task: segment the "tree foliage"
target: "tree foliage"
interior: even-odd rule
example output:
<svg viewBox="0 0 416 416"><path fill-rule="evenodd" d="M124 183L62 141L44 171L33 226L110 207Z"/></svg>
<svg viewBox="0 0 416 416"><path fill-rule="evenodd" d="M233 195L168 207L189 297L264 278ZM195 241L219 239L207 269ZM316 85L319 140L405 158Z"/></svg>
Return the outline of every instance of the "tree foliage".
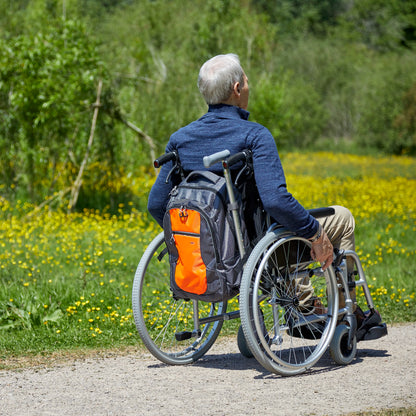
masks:
<svg viewBox="0 0 416 416"><path fill-rule="evenodd" d="M94 43L87 37L83 25L70 20L66 20L33 36L20 35L5 41L0 40L0 124L2 128L0 140L2 182L15 187L26 188L32 199L38 199L39 193L52 191L54 184L61 173L56 169L79 165L85 151L91 121L92 107L95 97L98 80L106 77L106 73L97 53ZM101 146L95 150L104 158L107 144L101 141ZM69 178L60 182L67 186L71 183Z"/></svg>
<svg viewBox="0 0 416 416"><path fill-rule="evenodd" d="M370 48L384 52L391 50L396 50L402 47L411 47L416 40L416 5L414 1L408 0L361 0L353 3L353 6L344 14L340 20L340 26L352 37L362 42Z"/></svg>
<svg viewBox="0 0 416 416"><path fill-rule="evenodd" d="M132 172L140 165L150 166L149 141L140 140L135 132L115 120L129 120L154 139L157 152L162 152L171 133L204 113L207 109L196 87L198 70L204 61L215 54L233 52L239 55L250 81L250 118L267 126L273 134L280 149L316 148L322 143L335 147L341 144L396 154L415 154L414 91L416 80L416 7L411 0L310 0L242 0L4 0L0 5L0 193L16 192L40 201L46 196L73 183L86 149L98 81L104 82L95 140L89 160L104 162L109 166L110 177L122 169ZM90 175L91 180L103 181L104 176L96 171ZM83 185L85 203L94 200Z"/></svg>
<svg viewBox="0 0 416 416"><path fill-rule="evenodd" d="M400 141L398 140L397 144L400 148L391 149L397 153L402 153L406 150L408 150L412 153L416 153L416 82L406 93L404 97L404 111L397 116L394 122L396 127L398 128Z"/></svg>
<svg viewBox="0 0 416 416"><path fill-rule="evenodd" d="M349 1L343 0L311 0L307 1L301 0L279 0L275 1L261 0L252 0L253 5L260 11L267 14L270 18L278 27L280 33L293 36L300 37L308 33L312 33L315 35L325 35L331 27L335 26L337 22L337 18L347 10Z"/></svg>

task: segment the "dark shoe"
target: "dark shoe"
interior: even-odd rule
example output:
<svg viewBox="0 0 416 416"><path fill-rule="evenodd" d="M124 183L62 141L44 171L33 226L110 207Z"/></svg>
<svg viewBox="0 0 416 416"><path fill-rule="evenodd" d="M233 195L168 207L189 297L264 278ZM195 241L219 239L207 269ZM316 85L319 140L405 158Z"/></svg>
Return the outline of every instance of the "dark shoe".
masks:
<svg viewBox="0 0 416 416"><path fill-rule="evenodd" d="M285 316L286 322L289 328L287 330L288 335L298 338L310 339L313 340L320 339L325 328L325 322L317 322L300 325L297 325L297 319L288 311L286 311Z"/></svg>
<svg viewBox="0 0 416 416"><path fill-rule="evenodd" d="M320 339L325 328L325 322L318 322L291 328L288 330L288 334L294 337L307 339L314 340Z"/></svg>
<svg viewBox="0 0 416 416"><path fill-rule="evenodd" d="M357 321L357 330L356 335L357 341L366 340L376 339L381 337L387 335L387 327L385 323L382 323L382 319L380 313L377 311L369 311L363 312L359 306L354 313L356 317Z"/></svg>
<svg viewBox="0 0 416 416"><path fill-rule="evenodd" d="M382 320L379 312L375 310L373 312L369 310L365 312L358 306L357 307L354 313L355 317L356 315L357 323L357 328L359 329L365 325L365 326L369 328L369 327L380 324Z"/></svg>

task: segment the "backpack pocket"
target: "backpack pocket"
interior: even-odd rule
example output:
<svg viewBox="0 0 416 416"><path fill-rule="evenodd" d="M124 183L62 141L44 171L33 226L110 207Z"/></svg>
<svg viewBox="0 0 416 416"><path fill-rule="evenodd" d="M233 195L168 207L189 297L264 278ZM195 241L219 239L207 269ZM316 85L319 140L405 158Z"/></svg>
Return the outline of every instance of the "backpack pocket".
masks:
<svg viewBox="0 0 416 416"><path fill-rule="evenodd" d="M200 244L200 235L187 235L178 233L174 233L175 244L178 252L178 258L175 269L175 281L179 288L187 292L200 295L205 293L207 289L206 266L202 258Z"/></svg>
<svg viewBox="0 0 416 416"><path fill-rule="evenodd" d="M200 235L201 231L201 217L200 212L182 207L180 208L173 208L169 210L171 228L178 256L176 262L174 275L176 285L185 292L191 293L199 295L205 293L207 289L206 266L202 256Z"/></svg>

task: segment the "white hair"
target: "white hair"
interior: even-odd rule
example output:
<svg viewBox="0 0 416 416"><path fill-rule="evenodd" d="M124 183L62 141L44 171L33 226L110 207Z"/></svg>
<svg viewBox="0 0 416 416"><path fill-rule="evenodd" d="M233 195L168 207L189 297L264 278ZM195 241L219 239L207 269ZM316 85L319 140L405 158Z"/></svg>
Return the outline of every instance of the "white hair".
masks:
<svg viewBox="0 0 416 416"><path fill-rule="evenodd" d="M238 82L242 85L244 85L244 72L239 61L239 57L235 54L227 54L223 55L218 55L210 59L201 66L198 78L198 87L207 104L218 104L227 101L231 94L235 83Z"/></svg>

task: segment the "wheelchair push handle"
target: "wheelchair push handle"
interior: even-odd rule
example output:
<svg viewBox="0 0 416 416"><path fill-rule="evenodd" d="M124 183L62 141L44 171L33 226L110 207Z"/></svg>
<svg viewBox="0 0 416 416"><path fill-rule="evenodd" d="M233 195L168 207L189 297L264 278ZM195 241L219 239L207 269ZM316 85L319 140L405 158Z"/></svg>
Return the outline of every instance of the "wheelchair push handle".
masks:
<svg viewBox="0 0 416 416"><path fill-rule="evenodd" d="M155 168L159 168L166 163L172 160L175 162L177 162L179 161L179 157L177 152L175 151L171 151L173 152L166 153L161 156L155 160L154 161L153 163Z"/></svg>
<svg viewBox="0 0 416 416"><path fill-rule="evenodd" d="M166 178L165 183L168 183L172 174L179 174L182 181L185 178L183 169L182 168L179 157L178 152L175 150L172 151L164 154L157 159L153 162L155 168L159 168L163 165L170 161L172 161L173 166L169 172Z"/></svg>
<svg viewBox="0 0 416 416"><path fill-rule="evenodd" d="M245 161L246 163L250 162L252 158L251 151L247 149L232 155L225 160L223 162L223 167L227 169L239 162L241 161Z"/></svg>
<svg viewBox="0 0 416 416"><path fill-rule="evenodd" d="M221 151L208 156L204 156L203 159L203 163L206 169L207 168L220 161L225 159L230 155L230 151L226 149L226 150Z"/></svg>

